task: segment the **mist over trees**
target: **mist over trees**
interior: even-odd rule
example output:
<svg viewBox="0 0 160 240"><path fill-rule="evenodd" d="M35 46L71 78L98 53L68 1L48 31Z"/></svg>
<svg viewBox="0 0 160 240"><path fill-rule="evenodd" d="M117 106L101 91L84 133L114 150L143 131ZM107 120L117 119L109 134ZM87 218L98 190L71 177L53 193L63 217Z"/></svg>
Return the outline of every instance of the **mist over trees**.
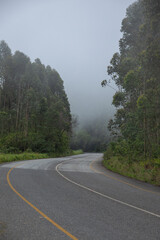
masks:
<svg viewBox="0 0 160 240"><path fill-rule="evenodd" d="M106 118L106 117L105 113L104 116L96 116L85 122L79 126L78 123L76 125L75 122L79 121L75 119L75 121L73 125L73 131L71 141L71 148L76 150L79 149L83 149L84 152L101 152L105 151L110 140L110 134L107 128L107 124L108 122Z"/></svg>
<svg viewBox="0 0 160 240"><path fill-rule="evenodd" d="M160 154L160 0L139 0L128 7L125 18L123 20L121 29L123 36L119 42L119 46L120 52L114 54L108 67L108 73L119 89L115 94L113 98L113 104L117 109L115 116L109 123L109 129L118 140L117 144L112 144L112 150L117 153L126 156L130 159L136 160L140 158L140 156L145 159L148 158L157 158ZM108 81L103 81L101 85L106 85Z"/></svg>
<svg viewBox="0 0 160 240"><path fill-rule="evenodd" d="M40 59L36 59L32 64L30 60L24 53L17 51L13 54L5 41L1 41L0 44L0 151L9 152L17 152L24 151L28 149L39 152L65 152L69 147L69 139L71 131L71 116L69 103L63 86L63 82L58 72L53 69L49 66L45 67L41 62Z"/></svg>

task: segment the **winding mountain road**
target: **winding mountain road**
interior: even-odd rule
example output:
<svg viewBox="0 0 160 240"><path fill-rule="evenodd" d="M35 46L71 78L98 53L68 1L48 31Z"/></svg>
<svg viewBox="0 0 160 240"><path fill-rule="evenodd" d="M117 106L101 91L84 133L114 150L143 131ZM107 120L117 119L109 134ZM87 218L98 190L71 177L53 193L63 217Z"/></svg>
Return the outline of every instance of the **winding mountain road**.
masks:
<svg viewBox="0 0 160 240"><path fill-rule="evenodd" d="M89 153L70 157L24 161L0 165L0 240L68 240L66 239L98 240L160 240L160 188L118 175L107 170L101 165L102 158L102 154L89 154Z"/></svg>

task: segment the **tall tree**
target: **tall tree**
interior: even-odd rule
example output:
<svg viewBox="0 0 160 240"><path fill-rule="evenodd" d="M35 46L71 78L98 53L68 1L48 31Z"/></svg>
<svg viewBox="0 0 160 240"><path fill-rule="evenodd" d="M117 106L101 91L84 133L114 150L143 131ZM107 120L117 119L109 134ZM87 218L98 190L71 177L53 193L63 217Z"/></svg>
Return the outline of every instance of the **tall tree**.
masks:
<svg viewBox="0 0 160 240"><path fill-rule="evenodd" d="M119 90L113 97L113 103L117 108L117 112L114 119L108 124L114 133L118 133L120 138L124 139L128 144L131 154L135 151L136 152L143 153L145 158L157 156L160 154L160 95L160 79L159 81L160 72L160 4L158 0L139 0L131 5L127 10L126 15L122 22L121 30L123 35L119 42L120 52L113 55L110 66L108 68L108 73L118 86Z"/></svg>
<svg viewBox="0 0 160 240"><path fill-rule="evenodd" d="M64 88L62 80L57 72L49 66L45 67L41 62L40 59L36 59L32 64L30 60L23 52L16 51L14 55L11 54L11 51L8 46L3 40L0 43L0 116L1 114L0 123L0 149L8 151L12 150L19 151L23 151L30 147L33 151L46 152L51 152L66 151L69 146L69 140L71 129L71 116L69 103Z"/></svg>

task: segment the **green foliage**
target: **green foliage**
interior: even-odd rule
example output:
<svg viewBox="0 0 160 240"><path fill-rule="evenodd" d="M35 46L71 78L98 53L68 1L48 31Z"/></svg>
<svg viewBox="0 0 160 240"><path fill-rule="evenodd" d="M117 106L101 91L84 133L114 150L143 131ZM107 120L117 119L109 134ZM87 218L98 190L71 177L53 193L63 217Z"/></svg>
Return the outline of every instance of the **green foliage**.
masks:
<svg viewBox="0 0 160 240"><path fill-rule="evenodd" d="M80 150L74 150L73 149L72 154L75 155L83 154L83 150L79 149Z"/></svg>
<svg viewBox="0 0 160 240"><path fill-rule="evenodd" d="M0 154L0 163L10 162L17 161L25 160L36 159L41 159L50 157L48 155L48 154L35 153L29 152L31 153L25 152L24 153L18 154Z"/></svg>
<svg viewBox="0 0 160 240"><path fill-rule="evenodd" d="M160 37L160 4L158 0L139 0L128 7L125 18L123 20L121 30L123 35L119 42L120 52L113 55L108 68L108 73L119 88L119 92L116 92L113 98L113 105L118 108L114 118L109 123L109 129L116 138L117 142L114 146L113 154L121 158L126 158L129 162L138 160L135 159L145 159L160 158L160 107L160 82L159 78L160 74Z"/></svg>
<svg viewBox="0 0 160 240"><path fill-rule="evenodd" d="M134 92L137 87L137 73L134 71L133 70L129 70L125 76L124 79L124 85L123 85L126 91L130 92Z"/></svg>
<svg viewBox="0 0 160 240"><path fill-rule="evenodd" d="M113 104L118 108L114 118L109 123L109 128L116 138L117 142L112 142L105 153L103 162L106 167L111 170L127 176L158 185L160 185L160 100L160 83L159 79L160 73L160 41L159 37L160 33L160 2L157 0L139 0L131 5L127 10L126 17L122 22L122 27L121 29L123 36L120 40L119 44L120 48L120 53L114 54L112 59L108 68L108 73L116 83L120 91L115 94L113 98Z"/></svg>
<svg viewBox="0 0 160 240"><path fill-rule="evenodd" d="M53 152L55 153L68 151L69 145L69 140L71 132L71 116L69 103L63 86L63 82L58 73L49 66L45 67L38 58L32 64L28 57L17 50L13 56L8 46L4 41L0 41L0 151L7 152L22 152L28 149L37 152Z"/></svg>
<svg viewBox="0 0 160 240"><path fill-rule="evenodd" d="M143 109L147 108L148 102L147 97L143 94L139 96L137 100L137 107L141 109Z"/></svg>
<svg viewBox="0 0 160 240"><path fill-rule="evenodd" d="M108 157L108 151L107 151L104 156L103 165L108 169L110 170L131 178L135 178L139 180L154 184L160 186L160 159L152 159L152 161L147 161L129 162L124 158L120 158L117 156L113 156L109 158Z"/></svg>
<svg viewBox="0 0 160 240"><path fill-rule="evenodd" d="M118 106L124 105L125 99L125 94L122 92L118 92L114 95L113 100L113 102L112 102L115 107L120 107Z"/></svg>
<svg viewBox="0 0 160 240"><path fill-rule="evenodd" d="M17 154L9 153L4 154L0 153L0 163L10 162L17 161L27 160L38 159L43 159L56 157L60 157L74 155L83 154L83 151L81 150L77 150L73 151L68 149L67 151L59 153L58 152L56 153L50 152L52 153L38 153L32 152L32 150L31 149L27 149L25 152ZM11 152L13 152L12 150Z"/></svg>

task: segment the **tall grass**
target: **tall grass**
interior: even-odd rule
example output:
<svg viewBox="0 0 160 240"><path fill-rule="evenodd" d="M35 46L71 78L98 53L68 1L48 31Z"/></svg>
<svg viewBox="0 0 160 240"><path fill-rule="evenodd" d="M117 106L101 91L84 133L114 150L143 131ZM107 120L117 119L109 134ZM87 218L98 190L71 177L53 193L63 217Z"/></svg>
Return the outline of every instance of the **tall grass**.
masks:
<svg viewBox="0 0 160 240"><path fill-rule="evenodd" d="M62 154L56 153L58 154L52 153L54 154L50 154L44 153L46 154L38 153L26 152L18 154L8 154L0 153L0 163L10 162L17 161L26 160L37 159L50 158L59 157L63 157L67 156L74 155L82 154L84 152L81 150L71 150L67 152Z"/></svg>
<svg viewBox="0 0 160 240"><path fill-rule="evenodd" d="M15 154L2 154L1 152L0 157L0 163L8 162L17 161L23 160L38 159L47 158L49 157L48 154L35 153L31 153L23 152L25 153Z"/></svg>
<svg viewBox="0 0 160 240"><path fill-rule="evenodd" d="M108 158L106 154L104 154L104 156L103 165L108 169L114 172L116 172L129 177L146 182L160 186L160 159L155 159L144 161L129 162L124 158L120 158L117 156L115 156Z"/></svg>

